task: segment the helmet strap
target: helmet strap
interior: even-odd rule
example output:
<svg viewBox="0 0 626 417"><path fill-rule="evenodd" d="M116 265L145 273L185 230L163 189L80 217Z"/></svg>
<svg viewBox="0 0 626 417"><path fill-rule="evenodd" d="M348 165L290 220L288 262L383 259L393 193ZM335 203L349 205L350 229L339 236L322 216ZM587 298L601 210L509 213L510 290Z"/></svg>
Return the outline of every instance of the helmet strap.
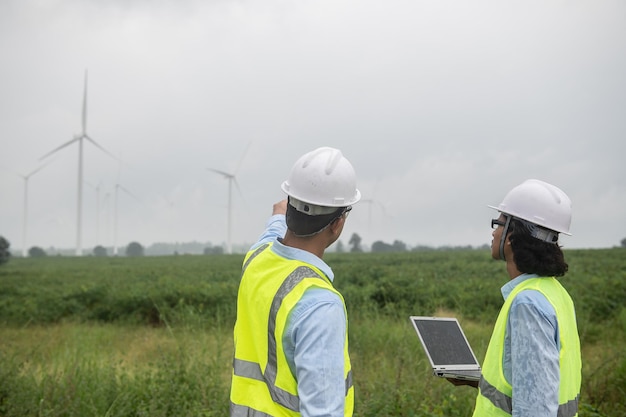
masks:
<svg viewBox="0 0 626 417"><path fill-rule="evenodd" d="M504 250L506 238L508 233L510 224L512 218L513 217L509 215L505 215L506 219L502 234L501 233L500 240L499 251L501 260L506 261Z"/></svg>

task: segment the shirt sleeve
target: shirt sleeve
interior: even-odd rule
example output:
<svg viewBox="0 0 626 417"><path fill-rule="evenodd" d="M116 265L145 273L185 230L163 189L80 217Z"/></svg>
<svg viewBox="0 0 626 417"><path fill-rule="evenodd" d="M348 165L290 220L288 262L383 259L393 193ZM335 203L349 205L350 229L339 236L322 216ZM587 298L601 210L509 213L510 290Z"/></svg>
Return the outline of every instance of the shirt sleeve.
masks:
<svg viewBox="0 0 626 417"><path fill-rule="evenodd" d="M518 295L512 304L509 316L509 322L511 366L513 417L552 417L557 415L560 376L559 359L558 324L555 311L542 294L536 291L524 291Z"/></svg>
<svg viewBox="0 0 626 417"><path fill-rule="evenodd" d="M256 243L251 247L253 248L257 247L264 243L278 239L283 238L287 230L285 215L283 214L277 214L271 216L266 223L266 227Z"/></svg>
<svg viewBox="0 0 626 417"><path fill-rule="evenodd" d="M344 307L338 296L330 291L322 289L309 289L291 313L285 343L285 348L287 356L293 358L290 364L298 382L298 393L300 401L300 412L303 417L343 417L345 404L344 351L346 336L346 319Z"/></svg>

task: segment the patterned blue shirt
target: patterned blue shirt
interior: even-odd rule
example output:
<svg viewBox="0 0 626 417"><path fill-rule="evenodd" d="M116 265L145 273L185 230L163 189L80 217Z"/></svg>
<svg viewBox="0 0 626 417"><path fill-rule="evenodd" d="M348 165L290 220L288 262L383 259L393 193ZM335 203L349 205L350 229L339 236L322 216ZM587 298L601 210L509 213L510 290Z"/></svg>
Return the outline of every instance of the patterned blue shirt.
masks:
<svg viewBox="0 0 626 417"><path fill-rule="evenodd" d="M553 417L557 415L560 374L559 361L560 341L558 324L555 310L543 294L535 290L524 290L518 294L512 302L506 327L503 363L504 376L513 388L512 402L513 408L512 417ZM528 279L538 277L533 274L522 274L501 287L502 296L506 299L517 285Z"/></svg>
<svg viewBox="0 0 626 417"><path fill-rule="evenodd" d="M320 417L343 417L345 401L344 344L346 339L347 319L342 301L335 293L322 289L311 289L306 291L289 315L282 343L288 364L297 381L301 415L305 417L313 416ZM334 275L330 267L318 257L309 252L283 245L281 241L287 229L284 215L278 214L271 217L266 224L266 228L259 240L251 249L271 241L273 252L284 258L305 262L318 268L332 283Z"/></svg>

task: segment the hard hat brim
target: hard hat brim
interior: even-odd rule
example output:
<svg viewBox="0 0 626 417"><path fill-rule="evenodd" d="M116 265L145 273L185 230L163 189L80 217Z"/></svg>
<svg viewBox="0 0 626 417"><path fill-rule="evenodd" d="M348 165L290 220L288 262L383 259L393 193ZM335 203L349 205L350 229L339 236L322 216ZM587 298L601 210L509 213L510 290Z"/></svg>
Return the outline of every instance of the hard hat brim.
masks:
<svg viewBox="0 0 626 417"><path fill-rule="evenodd" d="M361 192L357 189L355 190L355 194L352 198L344 200L326 201L314 201L310 198L304 198L290 190L290 186L288 181L284 181L281 185L282 191L289 196L299 200L306 203L323 207L346 207L357 203L361 198Z"/></svg>

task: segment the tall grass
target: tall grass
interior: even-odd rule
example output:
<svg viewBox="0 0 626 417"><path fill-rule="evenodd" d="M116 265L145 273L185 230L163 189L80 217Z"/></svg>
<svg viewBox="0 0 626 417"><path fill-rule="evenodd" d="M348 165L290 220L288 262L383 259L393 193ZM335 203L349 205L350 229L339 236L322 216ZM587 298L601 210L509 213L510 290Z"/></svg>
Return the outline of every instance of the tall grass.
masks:
<svg viewBox="0 0 626 417"><path fill-rule="evenodd" d="M228 331L224 329L182 330L90 324L63 324L44 327L33 327L18 329L5 329L1 330L0 379L0 416L223 416L228 414L228 383L230 376L230 353L232 349Z"/></svg>

